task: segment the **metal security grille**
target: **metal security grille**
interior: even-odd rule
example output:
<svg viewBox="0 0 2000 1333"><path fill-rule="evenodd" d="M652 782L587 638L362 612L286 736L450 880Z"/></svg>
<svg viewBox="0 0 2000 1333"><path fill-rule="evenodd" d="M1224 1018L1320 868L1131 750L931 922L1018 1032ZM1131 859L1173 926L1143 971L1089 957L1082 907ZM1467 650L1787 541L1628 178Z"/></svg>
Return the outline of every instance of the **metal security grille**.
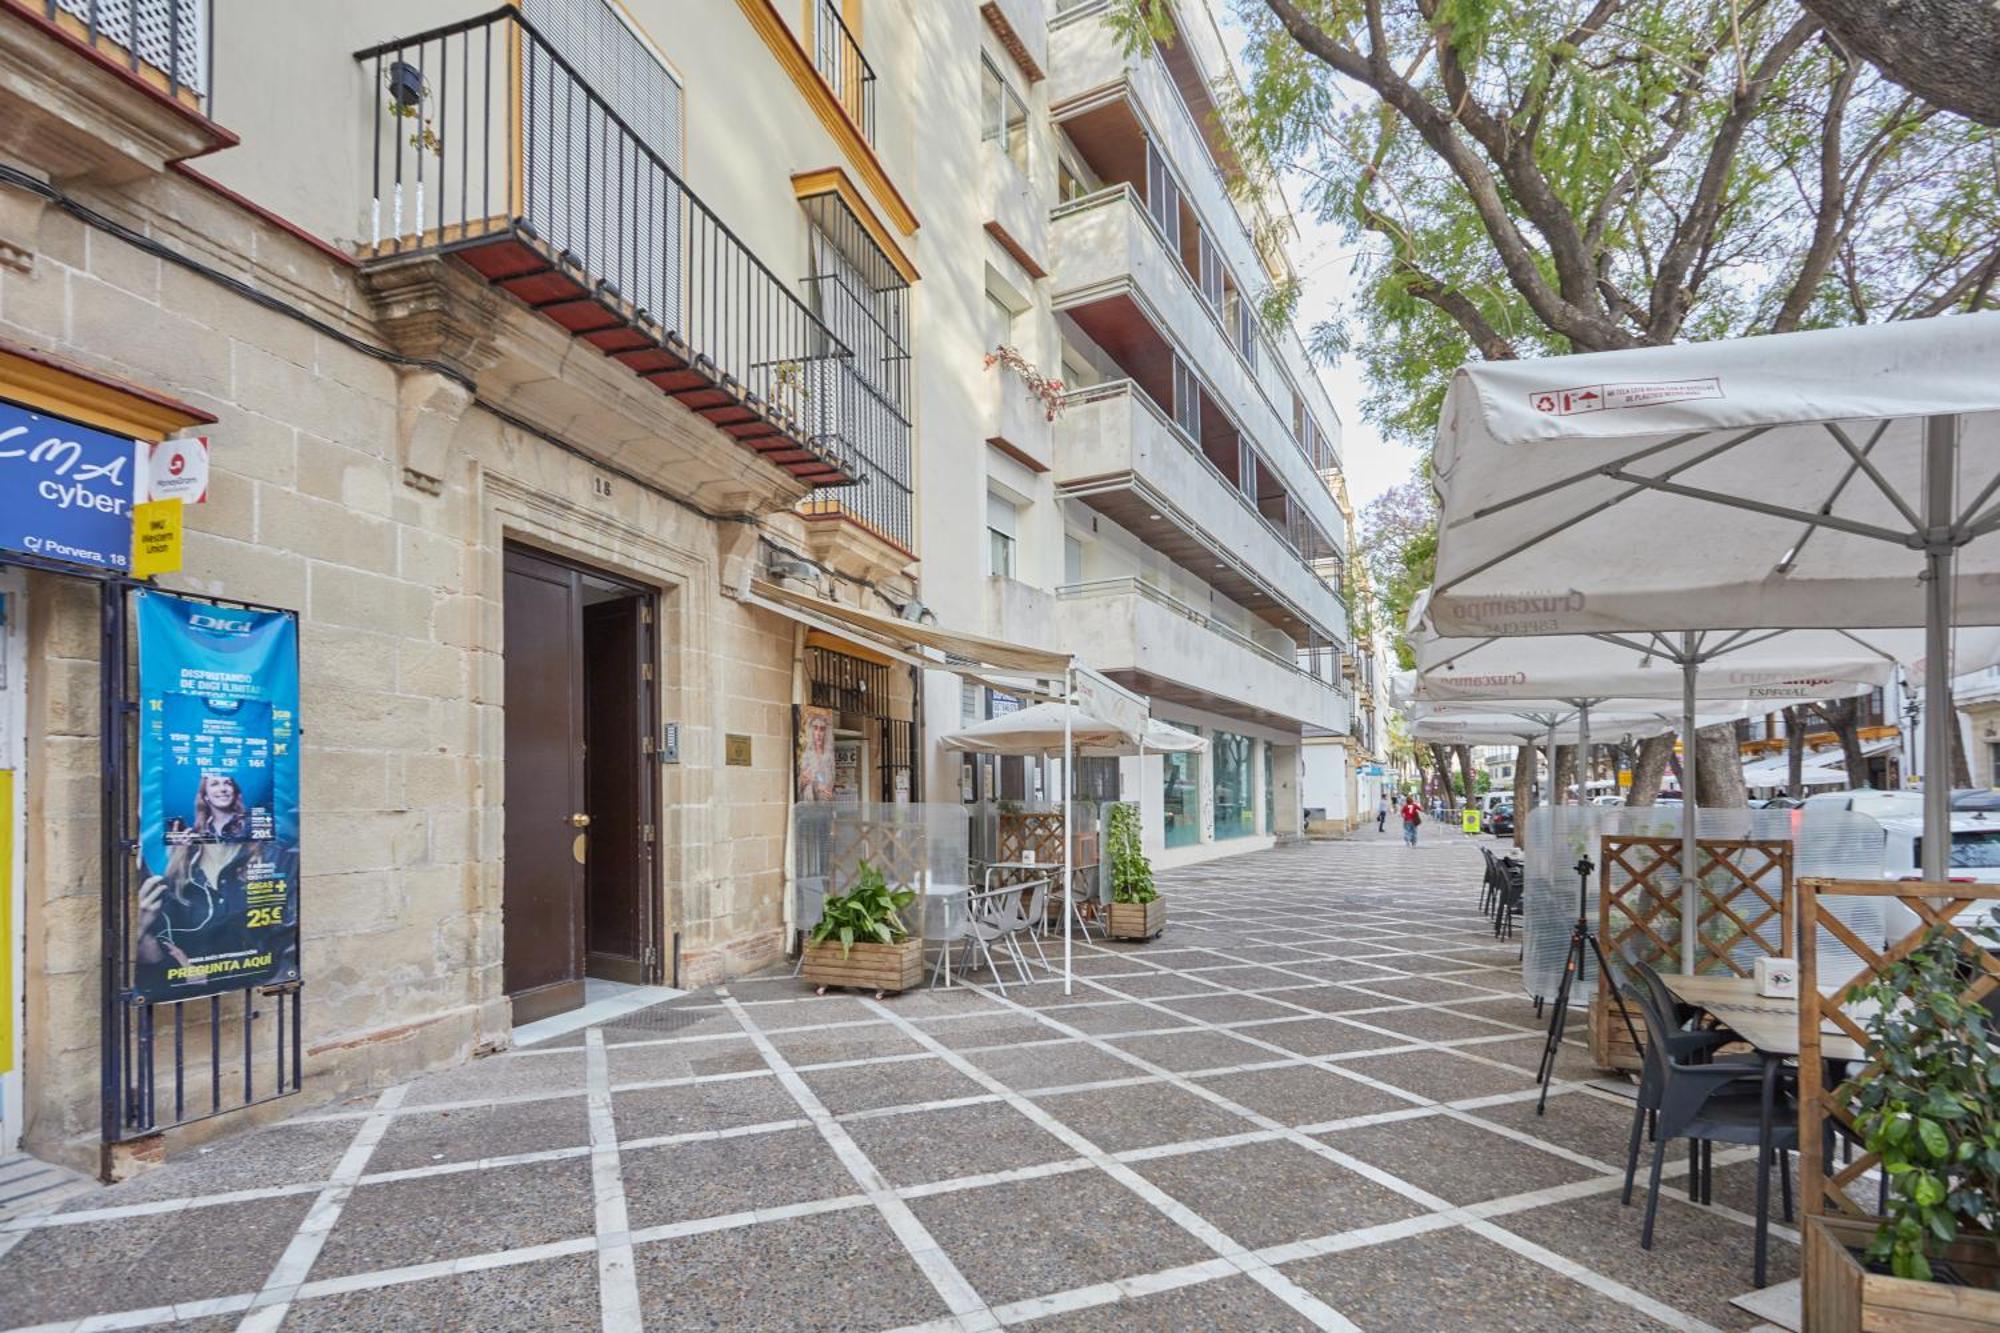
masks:
<svg viewBox="0 0 2000 1333"><path fill-rule="evenodd" d="M914 800L918 777L915 770L916 724L912 718L896 716L890 694L889 667L822 647L807 646L805 664L812 705L837 710L844 727L867 732L875 748L879 799L892 802L896 797L896 774L906 774L904 789Z"/></svg>
<svg viewBox="0 0 2000 1333"><path fill-rule="evenodd" d="M174 85L201 94L208 93L208 0L49 0L48 16L61 12L85 25L94 46L100 37L121 46L135 59L169 76Z"/></svg>
<svg viewBox="0 0 2000 1333"><path fill-rule="evenodd" d="M524 74L531 103L539 82L549 114L529 117L530 178L540 171L544 215L538 222L591 272L605 272L606 249L622 239L590 223L591 210L603 205L592 197L613 186L606 179L613 119L676 176L682 171L682 90L661 56L608 0L521 0L521 12L548 43L547 51L529 50ZM679 265L669 262L640 266L635 288L622 295L650 311L671 311L680 307ZM647 221L656 234L647 238L661 255L672 257L679 251L678 199L672 199ZM591 99L583 97L579 81L547 59L552 51L588 86ZM661 183L671 196L679 187L671 175Z"/></svg>

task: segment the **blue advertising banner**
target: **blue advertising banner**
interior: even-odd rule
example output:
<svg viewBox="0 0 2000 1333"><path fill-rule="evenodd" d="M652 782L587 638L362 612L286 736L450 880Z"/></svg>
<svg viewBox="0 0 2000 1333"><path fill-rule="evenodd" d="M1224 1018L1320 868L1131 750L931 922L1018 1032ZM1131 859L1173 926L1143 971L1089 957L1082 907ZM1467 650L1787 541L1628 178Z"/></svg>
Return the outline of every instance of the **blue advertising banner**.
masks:
<svg viewBox="0 0 2000 1333"><path fill-rule="evenodd" d="M122 572L130 565L133 507L138 491L143 445L130 438L112 435L0 400L0 550Z"/></svg>
<svg viewBox="0 0 2000 1333"><path fill-rule="evenodd" d="M174 1000L298 980L298 644L296 619L291 613L221 606L145 590L135 595L139 660L140 871L135 934L134 991L150 1001Z"/></svg>

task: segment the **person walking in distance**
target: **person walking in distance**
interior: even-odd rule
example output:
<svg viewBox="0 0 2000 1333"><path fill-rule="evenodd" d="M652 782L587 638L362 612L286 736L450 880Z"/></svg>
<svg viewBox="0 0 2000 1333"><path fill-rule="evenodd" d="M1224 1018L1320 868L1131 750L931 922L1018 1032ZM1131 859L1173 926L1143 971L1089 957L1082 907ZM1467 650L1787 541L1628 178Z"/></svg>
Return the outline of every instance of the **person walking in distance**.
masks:
<svg viewBox="0 0 2000 1333"><path fill-rule="evenodd" d="M1423 819L1421 807L1413 794L1407 795L1401 810L1404 838L1407 845L1413 847L1418 846L1418 829Z"/></svg>
<svg viewBox="0 0 2000 1333"><path fill-rule="evenodd" d="M1385 790L1378 798L1377 824L1378 834L1384 832L1386 827L1386 821L1390 808L1390 798Z"/></svg>

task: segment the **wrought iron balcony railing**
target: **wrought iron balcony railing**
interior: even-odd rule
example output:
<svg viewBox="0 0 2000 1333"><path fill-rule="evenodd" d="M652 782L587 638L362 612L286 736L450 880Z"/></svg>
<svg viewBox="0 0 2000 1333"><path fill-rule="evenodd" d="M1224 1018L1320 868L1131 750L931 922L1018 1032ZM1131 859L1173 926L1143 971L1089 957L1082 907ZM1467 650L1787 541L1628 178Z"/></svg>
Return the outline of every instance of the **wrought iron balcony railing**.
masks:
<svg viewBox="0 0 2000 1333"><path fill-rule="evenodd" d="M843 440L854 377L836 371L852 351L686 184L666 160L517 9L509 7L355 53L374 95L368 151L372 183L364 260L427 252L454 254L494 284L625 366L744 446L813 486L851 485L859 474Z"/></svg>
<svg viewBox="0 0 2000 1333"><path fill-rule="evenodd" d="M18 9L37 14L76 41L125 66L134 75L192 109L213 118L209 73L213 39L211 0L0 0Z"/></svg>
<svg viewBox="0 0 2000 1333"><path fill-rule="evenodd" d="M815 66L838 101L864 137L872 144L875 138L875 99L876 75L857 41L842 16L839 0L813 0L813 50Z"/></svg>

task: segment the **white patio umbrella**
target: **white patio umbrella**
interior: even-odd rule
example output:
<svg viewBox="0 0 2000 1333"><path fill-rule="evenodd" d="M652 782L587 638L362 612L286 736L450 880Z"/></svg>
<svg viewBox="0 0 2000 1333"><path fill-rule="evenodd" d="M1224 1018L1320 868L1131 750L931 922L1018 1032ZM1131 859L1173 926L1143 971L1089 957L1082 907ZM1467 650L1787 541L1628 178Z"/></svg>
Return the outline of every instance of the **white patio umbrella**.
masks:
<svg viewBox="0 0 2000 1333"><path fill-rule="evenodd" d="M1944 879L1948 866L1951 626L2000 624L2000 426L2000 312L1859 327L1461 367L1446 399L1433 461L1443 508L1430 620L1445 637L1824 628L1923 627L1925 694L1941 724L1928 728L1925 763L1925 878Z"/></svg>

